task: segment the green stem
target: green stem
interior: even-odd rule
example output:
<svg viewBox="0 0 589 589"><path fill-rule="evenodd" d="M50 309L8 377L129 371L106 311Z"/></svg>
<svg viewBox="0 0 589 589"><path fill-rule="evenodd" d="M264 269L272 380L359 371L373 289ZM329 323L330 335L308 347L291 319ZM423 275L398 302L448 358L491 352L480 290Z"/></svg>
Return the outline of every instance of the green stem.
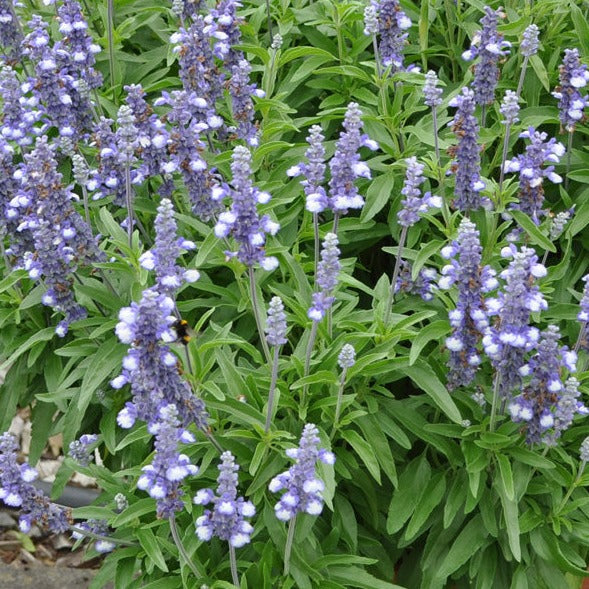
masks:
<svg viewBox="0 0 589 589"><path fill-rule="evenodd" d="M272 359L267 342L265 337L262 320L260 316L259 311L257 292L256 288L254 270L252 266L248 266L248 273L250 290L250 294L255 320L265 356L268 363L270 363Z"/></svg>
<svg viewBox="0 0 589 589"><path fill-rule="evenodd" d="M439 178L441 174L441 161L439 143L438 133L437 112L437 108L434 106L432 109L433 126L434 138L434 145L438 170Z"/></svg>
<svg viewBox="0 0 589 589"><path fill-rule="evenodd" d="M287 576L289 574L290 564L290 559L294 537L295 531L296 520L296 516L290 520L288 530L286 542L285 546L284 563L284 576Z"/></svg>
<svg viewBox="0 0 589 589"><path fill-rule="evenodd" d="M133 542L125 540L115 538L94 533L74 525L71 525L70 528L72 531L84 536L95 540L106 541L117 545L126 546L137 546L137 544Z"/></svg>
<svg viewBox="0 0 589 589"><path fill-rule="evenodd" d="M127 230L128 236L129 248L132 248L132 241L134 221L132 198L132 194L130 169L130 163L131 162L127 161L125 167L125 197L128 217L127 222Z"/></svg>
<svg viewBox="0 0 589 589"><path fill-rule="evenodd" d="M404 247L408 229L406 226L403 226L399 239L398 250L390 288L385 313L385 317L384 326L386 331L389 322L393 304L396 284L400 270L400 268L402 257L402 251Z"/></svg>
<svg viewBox="0 0 589 589"><path fill-rule="evenodd" d="M588 322L586 321L581 324L581 326L580 331L576 342L574 347L574 351L578 353L583 337L585 334Z"/></svg>
<svg viewBox="0 0 589 589"><path fill-rule="evenodd" d="M313 321L308 343L307 348L305 362L304 373L304 377L309 376L311 357L317 335L318 325L318 321ZM306 400L308 389L308 384L304 384L301 397L301 404L302 410L306 412Z"/></svg>
<svg viewBox="0 0 589 589"><path fill-rule="evenodd" d="M345 381L347 372L347 366L342 369L338 391L334 420L334 424L331 436L333 436L339 423L343 393L345 385Z"/></svg>
<svg viewBox="0 0 589 589"><path fill-rule="evenodd" d="M576 488L583 474L586 465L586 461L582 461L579 465L577 474L575 478L561 502L554 515L558 516L570 498L572 494Z"/></svg>
<svg viewBox="0 0 589 589"><path fill-rule="evenodd" d="M272 44L274 36L273 33L273 28L272 24L271 13L270 0L266 0L267 19L269 36L270 38L270 44Z"/></svg>
<svg viewBox="0 0 589 589"><path fill-rule="evenodd" d="M235 552L235 548L229 543L229 552L230 566L233 585L234 584L238 589L240 586L238 574L237 568L237 564Z"/></svg>
<svg viewBox="0 0 589 589"><path fill-rule="evenodd" d="M382 68L380 60L380 55L377 42L376 35L373 35L372 38L375 57L376 71L379 78L381 78L382 74Z"/></svg>
<svg viewBox="0 0 589 589"><path fill-rule="evenodd" d="M318 264L320 252L320 242L319 227L318 214L313 212L314 236L314 278L316 284L317 276Z"/></svg>
<svg viewBox="0 0 589 589"><path fill-rule="evenodd" d="M169 523L172 536L175 543L181 556L185 561L186 565L190 568L195 577L198 579L202 578L204 574L198 570L195 563L191 559L186 551L184 546L181 541L174 514L169 517Z"/></svg>
<svg viewBox="0 0 589 589"><path fill-rule="evenodd" d="M491 409L489 428L489 431L494 431L496 414L499 394L500 378L499 373L496 373L493 394Z"/></svg>
<svg viewBox="0 0 589 589"><path fill-rule="evenodd" d="M272 363L271 381L268 398L267 412L265 426L265 433L267 434L269 431L271 423L273 411L273 406L277 381L278 374L278 370L279 350L280 346L274 346L274 353Z"/></svg>
<svg viewBox="0 0 589 589"><path fill-rule="evenodd" d="M502 156L500 169L499 190L501 193L504 180L504 172L505 174L504 168L507 156L508 146L510 136L511 126L509 123L507 123L503 145Z"/></svg>
<svg viewBox="0 0 589 589"><path fill-rule="evenodd" d="M86 221L89 227L92 232L91 223L89 209L89 202L87 190L85 186L82 186L83 201Z"/></svg>
<svg viewBox="0 0 589 589"><path fill-rule="evenodd" d="M114 27L114 0L107 0L107 33L109 57L109 67L111 82L111 87L113 91L113 99L116 105L115 91L114 90L115 85L114 66L114 39L113 35Z"/></svg>
<svg viewBox="0 0 589 589"><path fill-rule="evenodd" d="M565 190L568 190L569 184L569 173L571 165L572 149L573 132L569 130L567 141L567 158L566 163L565 186Z"/></svg>
<svg viewBox="0 0 589 589"><path fill-rule="evenodd" d="M523 61L517 88L516 92L516 96L519 98L521 94L522 89L529 59L529 56L525 56Z"/></svg>

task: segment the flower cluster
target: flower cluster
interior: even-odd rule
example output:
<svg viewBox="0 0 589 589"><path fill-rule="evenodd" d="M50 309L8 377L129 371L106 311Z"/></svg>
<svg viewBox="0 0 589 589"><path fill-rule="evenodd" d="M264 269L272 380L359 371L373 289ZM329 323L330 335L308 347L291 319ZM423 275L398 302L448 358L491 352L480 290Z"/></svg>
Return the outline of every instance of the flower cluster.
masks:
<svg viewBox="0 0 589 589"><path fill-rule="evenodd" d="M306 424L303 430L298 448L287 449L286 453L289 458L297 461L291 468L272 479L268 488L272 492L286 491L275 506L275 513L277 518L286 522L302 512L312 515L319 515L323 507L323 497L324 483L316 477L315 472L317 460L330 465L334 464L335 458L334 454L324 449L319 449L320 440L318 436L319 430L314 424Z"/></svg>
<svg viewBox="0 0 589 589"><path fill-rule="evenodd" d="M554 170L554 164L559 162L565 151L565 147L553 138L547 141L547 134L536 131L532 126L525 131L521 133L520 137L529 139L530 143L526 147L525 153L505 162L504 172L518 172L520 177L519 190L519 203L512 204L511 208L521 210L530 216L536 224L540 224L540 219L545 213L542 209L544 198L543 180L547 178L554 183L559 183L563 180ZM546 163L551 164L543 168Z"/></svg>
<svg viewBox="0 0 589 589"><path fill-rule="evenodd" d="M17 0L0 0L0 45L3 49L3 59L13 63L17 61L21 55L21 45L23 41L23 35L16 15L14 11L14 6Z"/></svg>
<svg viewBox="0 0 589 589"><path fill-rule="evenodd" d="M452 129L458 139L458 144L449 151L456 159L454 170L456 175L455 190L456 198L454 204L457 209L467 212L482 207L488 208L491 204L489 199L481 197L480 193L486 186L480 175L480 149L478 143L479 127L474 113L475 109L475 103L473 91L465 87L462 92L451 100L448 105L458 108L452 124Z"/></svg>
<svg viewBox="0 0 589 589"><path fill-rule="evenodd" d="M93 446L98 440L98 435L94 434L84 434L77 440L75 440L70 443L68 453L71 458L80 465L85 467L89 465L92 460L93 454L92 455Z"/></svg>
<svg viewBox="0 0 589 589"><path fill-rule="evenodd" d="M560 83L552 94L555 98L559 99L559 106L561 126L568 132L574 131L576 124L580 122L584 116L584 110L589 102L586 95L581 94L580 89L585 87L589 80L589 71L587 71L587 66L581 63L579 57L579 53L577 49L566 49L562 65L560 67L559 79Z"/></svg>
<svg viewBox="0 0 589 589"><path fill-rule="evenodd" d="M420 218L420 213L425 213L431 208L439 208L443 205L441 197L432 194L429 191L422 196L419 186L426 180L423 176L424 165L419 163L416 157L412 157L405 160L407 165L406 175L404 185L401 193L404 197L401 202L402 207L397 214L399 224L403 227L409 227L415 224Z"/></svg>
<svg viewBox="0 0 589 589"><path fill-rule="evenodd" d="M359 148L365 146L372 150L377 149L377 144L366 135L361 134L363 124L361 119L362 113L357 103L352 102L348 105L343 124L345 130L341 133L336 145L335 153L329 164L331 175L329 183L329 206L336 214L345 214L348 209L355 209L362 208L364 204L364 199L359 193L355 183L356 179L361 177L371 179L370 169L365 163L360 161Z"/></svg>
<svg viewBox="0 0 589 589"><path fill-rule="evenodd" d="M66 532L69 528L73 521L70 511L51 502L42 492L35 488L32 483L38 476L37 471L26 463L18 464L18 444L15 438L9 433L5 433L0 436L0 498L7 506L19 508L20 512L19 525L21 532L28 533L34 523L55 533Z"/></svg>
<svg viewBox="0 0 589 589"><path fill-rule="evenodd" d="M251 67L247 60L243 59L231 68L232 76L228 83L228 87L231 99L233 118L237 123L236 132L237 137L246 141L250 146L255 147L259 144L259 135L257 126L253 123L254 111L252 96L256 96L261 98L265 96L264 90L257 89L256 85L250 83L250 77Z"/></svg>
<svg viewBox="0 0 589 589"><path fill-rule="evenodd" d="M307 138L309 146L305 153L308 163L302 162L292 167L287 171L287 175L291 177L301 175L305 176L301 183L304 188L306 199L306 209L315 214L324 211L329 205L328 197L325 190L322 186L326 169L325 158L324 136L320 125L313 125L309 130Z"/></svg>
<svg viewBox="0 0 589 589"><path fill-rule="evenodd" d="M486 5L485 14L481 20L482 28L475 36L471 48L463 53L463 59L471 60L478 56L480 58L474 68L474 77L473 84L475 102L480 105L491 104L494 100L494 93L499 77L498 60L509 53L510 43L503 40L503 35L497 32L498 18L505 16L499 11L495 11Z"/></svg>
<svg viewBox="0 0 589 589"><path fill-rule="evenodd" d="M450 352L448 386L451 390L472 383L481 360L477 347L482 336L488 329L489 323L482 294L495 289L498 285L495 273L489 266L481 267L482 249L478 232L475 225L469 219L463 219L459 227L457 239L453 243L442 250L442 256L452 261L442 269L442 276L438 284L441 289L449 289L454 283L458 290L456 308L448 313L453 334L446 339L446 346Z"/></svg>
<svg viewBox="0 0 589 589"><path fill-rule="evenodd" d="M236 13L237 9L243 5L239 0L219 0L217 6L211 9L209 13L203 18L211 34L217 41L215 47L215 53L222 58L225 66L230 72L244 57L243 52L236 49L235 46L240 44L241 40L241 34L239 26L243 21Z"/></svg>
<svg viewBox="0 0 589 589"><path fill-rule="evenodd" d="M170 404L176 405L182 427L186 428L193 423L202 430L206 430L208 417L203 402L193 394L187 382L182 379L177 368L177 359L165 342L175 341L176 335L171 327L176 318L171 314L175 306L172 299L149 288L143 292L141 301L119 311L119 322L116 327L116 333L122 343L131 344L131 348L123 361L123 372L110 383L117 390L130 383L133 396L132 402L128 402L118 415L117 422L122 428L131 428L137 418L150 423L158 416L161 408Z"/></svg>
<svg viewBox="0 0 589 589"><path fill-rule="evenodd" d="M442 96L443 90L437 86L439 81L436 74L432 69L425 74L425 83L423 89L424 101L429 107L435 108L442 103L441 94Z"/></svg>
<svg viewBox="0 0 589 589"><path fill-rule="evenodd" d="M270 346L279 346L287 343L286 333L287 329L286 316L283 303L280 297L275 296L270 300L267 316L266 326L265 330L266 334L266 340Z"/></svg>
<svg viewBox="0 0 589 589"><path fill-rule="evenodd" d="M510 126L517 122L519 120L518 116L520 108L518 103L519 99L516 93L510 90L507 90L500 107L500 112L504 118L500 123Z"/></svg>
<svg viewBox="0 0 589 589"><path fill-rule="evenodd" d="M534 24L530 24L524 31L520 45L520 53L525 57L530 57L538 52L539 44L539 28Z"/></svg>
<svg viewBox="0 0 589 589"><path fill-rule="evenodd" d="M403 51L408 35L405 31L411 27L411 21L403 11L398 0L372 0L372 4L377 18L377 30L374 29L374 23L370 13L366 25L367 34L374 34L376 31L380 37L380 42L378 47L381 61L384 67L391 67L392 73L405 70L403 63Z"/></svg>
<svg viewBox="0 0 589 589"><path fill-rule="evenodd" d="M533 249L524 247L519 251L512 245L502 251L503 257L513 258L508 267L499 274L505 282L504 289L498 293L497 298L490 298L486 300L487 315L497 316L499 320L496 325L489 328L483 338L483 347L496 369L499 380L499 394L502 399L507 399L514 388L520 385L521 381L520 369L524 363L525 353L537 345L539 338L539 332L537 328L529 326L530 313L547 309L547 303L533 281L546 275L546 268L540 263Z"/></svg>
<svg viewBox="0 0 589 589"><path fill-rule="evenodd" d="M193 502L198 505L214 504L212 510L207 509L196 521L196 533L200 540L208 541L215 536L230 543L232 547L237 548L249 543L253 528L245 519L255 516L255 506L249 501L245 501L243 497L238 497L237 492L238 477L237 472L239 468L232 454L226 450L221 456L219 467L218 485L216 494L210 489L202 489L195 495Z"/></svg>
<svg viewBox="0 0 589 589"><path fill-rule="evenodd" d="M431 268L421 268L414 280L412 274L412 265L405 260L401 260L399 275L396 282L395 289L395 293L399 293L414 294L419 296L425 301L429 301L433 299L433 295L435 291L436 281L438 275L435 269Z"/></svg>
<svg viewBox="0 0 589 589"><path fill-rule="evenodd" d="M259 216L257 210L257 204L266 204L271 198L267 192L263 192L254 187L250 178L251 174L251 155L247 147L237 146L233 152L231 168L233 179L231 188L229 192L232 200L232 206L230 210L220 214L215 229L216 236L222 238L231 234L239 244L238 252L226 252L230 256L236 256L241 262L250 267L257 263L267 270L274 270L278 265L278 260L273 257L266 257L264 245L266 240L266 234L275 235L279 228L279 224L271 220L268 215Z"/></svg>
<svg viewBox="0 0 589 589"><path fill-rule="evenodd" d="M186 269L175 262L183 250L193 250L196 246L192 241L177 237L177 227L174 217L174 208L172 202L168 199L163 199L157 209L158 213L155 220L155 227L156 235L154 248L142 254L139 260L141 266L148 270L155 270L156 276L156 290L160 293L172 297L177 289L185 282L195 282L200 276L197 270L191 269Z"/></svg>
<svg viewBox="0 0 589 589"><path fill-rule="evenodd" d="M354 347L350 344L344 344L338 356L338 364L344 371L351 367L355 364L355 360L356 354Z"/></svg>
<svg viewBox="0 0 589 589"><path fill-rule="evenodd" d="M319 289L312 296L312 305L308 311L308 317L314 321L320 321L331 306L335 299L333 293L337 285L338 274L340 270L341 266L339 259L340 251L338 247L338 239L336 234L332 233L328 233L325 237L321 251L321 259L318 264L316 282Z"/></svg>
<svg viewBox="0 0 589 589"><path fill-rule="evenodd" d="M18 218L20 222L17 230L30 232L35 251L27 251L23 256L23 265L33 280L43 278L47 289L42 300L43 304L65 314L65 319L59 323L56 332L61 338L66 334L70 323L85 316L87 311L75 301L73 290L74 273L80 264L90 264L103 259L103 255L98 249L89 226L75 210L71 202L75 195L62 185L62 175L58 172L53 150L45 136L37 140L35 149L25 155L25 164L18 171L17 176L21 183L21 188L17 196L11 201L7 214L9 218Z"/></svg>
<svg viewBox="0 0 589 589"><path fill-rule="evenodd" d="M90 519L86 521L77 523L76 527L90 533L103 536L107 536L110 531L107 522L103 520ZM101 554L105 554L110 552L116 548L116 543L101 539L94 542L94 549ZM77 540L85 538L85 536L82 532L74 530L72 533L72 537Z"/></svg>
<svg viewBox="0 0 589 589"><path fill-rule="evenodd" d="M585 285L580 303L580 310L577 315L577 319L581 322L581 330L578 339L578 345L584 349L589 349L588 324L589 326L589 273L582 278Z"/></svg>
<svg viewBox="0 0 589 589"><path fill-rule="evenodd" d="M566 348L559 345L559 328L550 324L541 334L536 353L527 363L522 365L519 370L520 375L525 378L529 377L529 384L523 387L523 391L509 403L508 408L514 422L524 422L528 443L547 442L553 443L572 422L575 412L586 414L589 412L577 399L579 397L578 384L575 378L567 380L566 384L562 382L561 373L565 369L569 372L576 372L576 354Z"/></svg>
<svg viewBox="0 0 589 589"><path fill-rule="evenodd" d="M155 453L152 463L143 467L137 483L138 488L147 492L156 501L158 517L167 519L175 512L183 510L184 505L181 499L183 492L180 487L181 481L190 475L196 475L199 468L190 463L188 456L179 453L177 449L179 443L190 443L195 441L194 436L181 426L177 408L174 404L161 406L156 419L149 426L149 430L155 437Z"/></svg>

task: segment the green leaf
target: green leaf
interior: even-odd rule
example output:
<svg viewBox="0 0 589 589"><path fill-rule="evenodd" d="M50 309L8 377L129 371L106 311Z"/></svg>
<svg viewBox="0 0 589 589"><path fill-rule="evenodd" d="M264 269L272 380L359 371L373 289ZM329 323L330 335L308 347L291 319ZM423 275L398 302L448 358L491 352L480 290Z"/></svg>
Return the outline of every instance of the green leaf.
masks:
<svg viewBox="0 0 589 589"><path fill-rule="evenodd" d="M118 369L120 370L122 360L127 351L127 347L119 343L114 338L103 344L97 351L92 358L81 384L77 405L80 412L84 411L90 402L95 392L108 376L112 374Z"/></svg>
<svg viewBox="0 0 589 589"><path fill-rule="evenodd" d="M112 526L115 528L125 525L140 517L149 513L155 516L155 501L151 498L144 498L128 506L121 514L117 515L112 522Z"/></svg>
<svg viewBox="0 0 589 589"><path fill-rule="evenodd" d="M291 61L302 57L317 56L323 57L326 60L336 60L337 58L329 52L317 47L300 46L286 49L281 55L278 63L280 67Z"/></svg>
<svg viewBox="0 0 589 589"><path fill-rule="evenodd" d="M160 546L152 530L148 528L136 528L135 534L146 554L157 567L164 572L169 572Z"/></svg>
<svg viewBox="0 0 589 589"><path fill-rule="evenodd" d="M503 508L504 520L507 533L509 546L513 556L517 562L521 562L520 529L518 515L518 508L517 501L508 499L502 485L496 480L495 488L499 495Z"/></svg>
<svg viewBox="0 0 589 589"><path fill-rule="evenodd" d="M488 533L483 524L481 516L477 515L469 521L460 533L454 542L448 553L440 565L436 575L438 577L444 579L460 568L466 562L483 546L486 540Z"/></svg>
<svg viewBox="0 0 589 589"><path fill-rule="evenodd" d="M346 587L354 587L362 589L404 589L403 587L380 580L362 569L354 566L343 566L341 567L331 567L328 569L330 579L344 583Z"/></svg>
<svg viewBox="0 0 589 589"><path fill-rule="evenodd" d="M543 61L542 61L541 57L536 54L531 56L529 61L533 69L545 90L550 92L550 84L548 74Z"/></svg>
<svg viewBox="0 0 589 589"><path fill-rule="evenodd" d="M383 209L386 204L390 201L392 192L394 188L395 180L397 173L392 172L388 172L375 178L371 183L366 193L366 203L361 212L360 221L363 222L370 220Z"/></svg>
<svg viewBox="0 0 589 589"><path fill-rule="evenodd" d="M397 370L408 377L421 389L432 398L434 402L446 415L450 419L456 423L462 423L462 418L460 412L451 397L446 388L440 381L430 366L424 361L420 359L414 365L405 367L398 367Z"/></svg>
<svg viewBox="0 0 589 589"><path fill-rule="evenodd" d="M530 237L531 242L541 246L542 248L551 252L556 252L556 247L542 232L537 225L536 226L530 217L521 211L515 210L510 210L509 213L526 233Z"/></svg>
<svg viewBox="0 0 589 589"><path fill-rule="evenodd" d="M446 479L443 473L440 472L433 476L429 482L423 493L407 526L404 537L408 540L412 539L426 522L432 512L440 503L444 496L446 488Z"/></svg>
<svg viewBox="0 0 589 589"><path fill-rule="evenodd" d="M440 320L429 324L419 331L412 343L412 344L409 356L409 365L412 366L419 357L424 347L432 340L439 341L448 333L450 332L450 326L447 320Z"/></svg>
<svg viewBox="0 0 589 589"><path fill-rule="evenodd" d="M585 56L589 54L589 25L581 9L573 2L569 2L566 7L570 11L576 33L575 39L578 40L582 47L582 52Z"/></svg>
<svg viewBox="0 0 589 589"><path fill-rule="evenodd" d="M513 458L522 463L534 467L542 469L555 469L555 464L548 459L527 448L517 447L514 446L506 450Z"/></svg>
<svg viewBox="0 0 589 589"><path fill-rule="evenodd" d="M497 453L495 455L499 468L499 472L501 481L505 495L508 500L513 501L515 497L513 475L510 462L508 457L502 454Z"/></svg>
<svg viewBox="0 0 589 589"><path fill-rule="evenodd" d="M342 431L342 437L350 444L366 466L368 470L373 477L379 484L381 483L380 468L375 453L370 444L355 431L354 430Z"/></svg>
<svg viewBox="0 0 589 589"><path fill-rule="evenodd" d="M0 365L0 373L4 373L21 355L30 349L39 342L51 340L55 334L55 327L48 327L37 332L29 338L15 350L5 362Z"/></svg>

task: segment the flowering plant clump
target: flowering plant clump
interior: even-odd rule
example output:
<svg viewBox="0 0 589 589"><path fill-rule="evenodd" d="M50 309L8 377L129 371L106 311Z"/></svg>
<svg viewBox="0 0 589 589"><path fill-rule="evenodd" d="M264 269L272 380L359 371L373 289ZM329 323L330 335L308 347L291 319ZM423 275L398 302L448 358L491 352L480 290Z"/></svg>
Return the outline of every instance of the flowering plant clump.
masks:
<svg viewBox="0 0 589 589"><path fill-rule="evenodd" d="M100 566L90 588L283 587L354 589L580 587L587 570L589 299L586 124L589 11L580 1L561 8L549 0L513 5L399 0L191 0L106 2L100 16L81 0L0 1L0 503L19 511L20 531L69 534ZM48 441L63 444L55 481L39 481L36 467ZM76 471L96 481L97 495L91 504L69 481ZM30 416L32 439L14 437L23 416Z"/></svg>

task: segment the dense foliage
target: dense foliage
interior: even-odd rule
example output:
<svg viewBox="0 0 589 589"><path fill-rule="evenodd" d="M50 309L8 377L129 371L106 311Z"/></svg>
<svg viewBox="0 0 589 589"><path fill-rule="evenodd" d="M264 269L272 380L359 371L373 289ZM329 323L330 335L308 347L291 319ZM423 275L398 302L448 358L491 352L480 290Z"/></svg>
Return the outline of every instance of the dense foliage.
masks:
<svg viewBox="0 0 589 589"><path fill-rule="evenodd" d="M8 433L0 436L0 500L20 510L23 533L35 523L88 540L89 554L108 553L92 587L170 589L178 587L464 588L579 588L585 573L589 539L587 367L589 312L589 157L584 146L589 26L584 2L544 0L487 6L477 0L402 2L395 0L225 0L16 2L1 0L0 9L1 74L0 185L3 277L0 283L0 370L6 373L0 392L0 432L6 432L18 408L31 407L33 438L28 463L19 464L17 443ZM94 505L69 510L50 502L35 486L35 465L50 436L60 432L69 451L52 488L56 500L75 469L96 478L101 493Z"/></svg>

